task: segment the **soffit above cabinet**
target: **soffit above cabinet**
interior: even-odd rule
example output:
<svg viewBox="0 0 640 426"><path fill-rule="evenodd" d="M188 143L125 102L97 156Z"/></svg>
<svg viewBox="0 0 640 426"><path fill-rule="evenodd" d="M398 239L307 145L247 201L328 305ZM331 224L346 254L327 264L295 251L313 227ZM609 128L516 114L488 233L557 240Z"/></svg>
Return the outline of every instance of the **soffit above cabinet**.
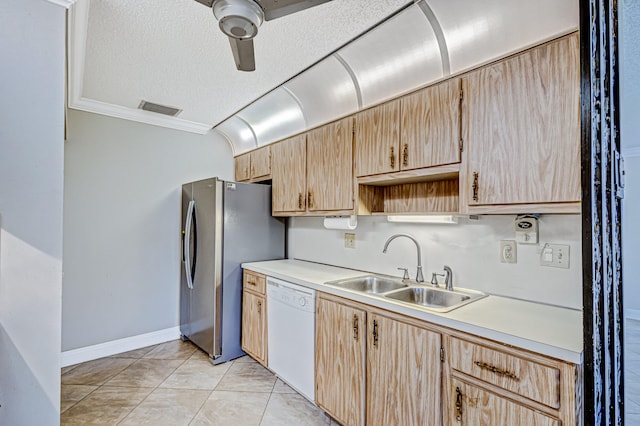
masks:
<svg viewBox="0 0 640 426"><path fill-rule="evenodd" d="M269 140L275 141L329 122L418 89L560 36L577 30L579 26L578 0L542 0L534 2L527 0L419 0L396 14L283 85L296 101L305 123L305 128L274 124L270 127L283 131L278 135L276 131L269 134ZM262 109L261 123L276 122L280 120L281 111ZM280 96L279 92L273 90L255 103L263 103L266 98ZM244 152L240 145L236 146L233 135L229 135L236 154ZM252 148L266 143L260 139ZM290 110L285 116L293 115Z"/></svg>

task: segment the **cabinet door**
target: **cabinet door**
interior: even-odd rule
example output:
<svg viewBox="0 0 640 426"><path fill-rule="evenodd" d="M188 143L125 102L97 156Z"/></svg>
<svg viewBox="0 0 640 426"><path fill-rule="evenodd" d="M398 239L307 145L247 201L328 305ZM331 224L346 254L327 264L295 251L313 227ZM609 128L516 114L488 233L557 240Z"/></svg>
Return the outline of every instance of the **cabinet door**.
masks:
<svg viewBox="0 0 640 426"><path fill-rule="evenodd" d="M304 212L306 207L306 164L305 160L306 154L306 135L300 135L275 144L271 145L272 161L272 209L274 214L283 213Z"/></svg>
<svg viewBox="0 0 640 426"><path fill-rule="evenodd" d="M440 334L378 315L369 313L367 327L368 332L367 347L367 426L399 425L441 425L441 362L440 358L441 340Z"/></svg>
<svg viewBox="0 0 640 426"><path fill-rule="evenodd" d="M580 200L580 88L578 35L571 35L469 74L468 81L468 124L469 138L468 165L469 205L515 204L524 203L573 202Z"/></svg>
<svg viewBox="0 0 640 426"><path fill-rule="evenodd" d="M270 146L267 146L251 152L251 177L252 179L264 177L268 177L271 173L271 151Z"/></svg>
<svg viewBox="0 0 640 426"><path fill-rule="evenodd" d="M265 349L266 345L265 338L266 332L265 327L266 309L265 298L246 291L243 291L242 321L242 346L243 350L251 355L258 360L264 363L266 359Z"/></svg>
<svg viewBox="0 0 640 426"><path fill-rule="evenodd" d="M308 133L307 144L307 171L308 211L318 211L349 210L353 209L353 167L352 163L353 127L353 121L351 117L328 124Z"/></svg>
<svg viewBox="0 0 640 426"><path fill-rule="evenodd" d="M235 174L235 180L239 182L249 180L251 176L250 175L250 159L251 153L247 153L238 156L234 158Z"/></svg>
<svg viewBox="0 0 640 426"><path fill-rule="evenodd" d="M460 425L468 426L477 425L524 425L547 426L560 426L559 420L497 394L484 389L453 378L450 393L450 406L446 410L446 424L451 426Z"/></svg>
<svg viewBox="0 0 640 426"><path fill-rule="evenodd" d="M316 302L316 403L344 426L359 426L364 425L365 346L366 332L365 326L366 316L364 311L334 302L319 298Z"/></svg>
<svg viewBox="0 0 640 426"><path fill-rule="evenodd" d="M356 176L364 176L392 172L400 170L399 139L400 117L400 100L395 100L356 114L355 149L355 166Z"/></svg>
<svg viewBox="0 0 640 426"><path fill-rule="evenodd" d="M461 116L461 81L457 77L434 86L429 87L401 99L401 111L400 166L402 170L413 169L460 162Z"/></svg>

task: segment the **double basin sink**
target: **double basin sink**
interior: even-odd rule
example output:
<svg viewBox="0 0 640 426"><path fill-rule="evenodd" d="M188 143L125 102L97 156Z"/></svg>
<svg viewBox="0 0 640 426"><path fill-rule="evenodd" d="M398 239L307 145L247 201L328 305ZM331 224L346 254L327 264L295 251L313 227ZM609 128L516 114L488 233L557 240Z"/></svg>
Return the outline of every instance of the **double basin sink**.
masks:
<svg viewBox="0 0 640 426"><path fill-rule="evenodd" d="M456 288L452 291L436 287L431 287L424 283L417 283L413 281L375 274L367 274L369 275L326 282L325 284L357 292L378 296L410 305L422 307L438 312L447 312L487 296L483 292Z"/></svg>

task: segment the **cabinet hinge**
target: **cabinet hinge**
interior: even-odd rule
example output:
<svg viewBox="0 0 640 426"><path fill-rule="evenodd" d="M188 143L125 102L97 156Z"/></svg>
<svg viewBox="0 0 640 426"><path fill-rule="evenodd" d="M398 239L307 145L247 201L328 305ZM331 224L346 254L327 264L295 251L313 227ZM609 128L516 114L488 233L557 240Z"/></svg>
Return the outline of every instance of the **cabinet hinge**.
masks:
<svg viewBox="0 0 640 426"><path fill-rule="evenodd" d="M460 90L460 101L462 101L464 97L464 92L461 88Z"/></svg>
<svg viewBox="0 0 640 426"><path fill-rule="evenodd" d="M464 142L462 138L460 138L459 141L459 151L462 152L463 152L464 148Z"/></svg>
<svg viewBox="0 0 640 426"><path fill-rule="evenodd" d="M443 346L441 346L440 351L440 358L441 362L444 362L445 360L445 350Z"/></svg>

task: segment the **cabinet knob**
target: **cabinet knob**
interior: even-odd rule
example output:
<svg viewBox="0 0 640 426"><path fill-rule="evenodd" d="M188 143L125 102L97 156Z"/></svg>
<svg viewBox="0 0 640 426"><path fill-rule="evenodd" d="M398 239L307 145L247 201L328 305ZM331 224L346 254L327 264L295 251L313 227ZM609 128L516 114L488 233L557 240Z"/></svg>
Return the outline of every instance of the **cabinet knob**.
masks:
<svg viewBox="0 0 640 426"><path fill-rule="evenodd" d="M393 146L391 146L390 149L390 157L389 155L390 163L390 168L394 169L395 167L395 151Z"/></svg>
<svg viewBox="0 0 640 426"><path fill-rule="evenodd" d="M373 320L373 329L372 333L373 341L373 346L376 347L378 346L378 336L379 338L378 331L378 325L377 320Z"/></svg>
<svg viewBox="0 0 640 426"><path fill-rule="evenodd" d="M314 205L313 194L310 190L308 193L308 207L310 208L314 208Z"/></svg>
<svg viewBox="0 0 640 426"><path fill-rule="evenodd" d="M461 422L462 418L462 393L460 389L460 387L456 387L456 400L455 404L456 412L456 418L455 416L456 421Z"/></svg>
<svg viewBox="0 0 640 426"><path fill-rule="evenodd" d="M403 166L408 166L408 155L409 157L408 148L408 144L404 144L403 151Z"/></svg>
<svg viewBox="0 0 640 426"><path fill-rule="evenodd" d="M479 199L478 193L479 187L479 182L478 184L479 177L479 173L477 172L473 172L473 177L472 190L473 192L472 197L473 201L477 202Z"/></svg>
<svg viewBox="0 0 640 426"><path fill-rule="evenodd" d="M359 328L358 322L358 318L357 314L354 314L353 317L353 339L357 341L358 340Z"/></svg>

